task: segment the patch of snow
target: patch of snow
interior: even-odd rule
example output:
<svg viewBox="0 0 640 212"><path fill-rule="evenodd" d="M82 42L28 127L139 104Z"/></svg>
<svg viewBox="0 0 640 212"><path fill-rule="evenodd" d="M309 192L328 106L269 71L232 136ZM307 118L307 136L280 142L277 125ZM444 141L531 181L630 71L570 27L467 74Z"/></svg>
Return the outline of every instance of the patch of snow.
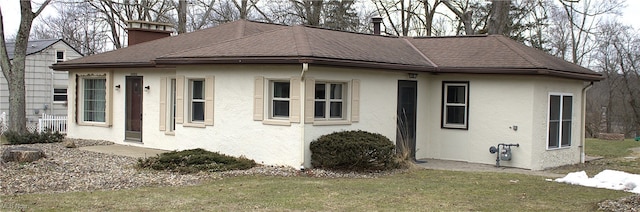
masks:
<svg viewBox="0 0 640 212"><path fill-rule="evenodd" d="M614 190L622 190L626 191L640 194L640 175L627 173L625 172L613 170L604 170L596 175L592 178L589 178L585 171L575 172L570 173L562 178L558 178L554 180L555 182L566 183L574 185L578 185L590 187L611 189Z"/></svg>

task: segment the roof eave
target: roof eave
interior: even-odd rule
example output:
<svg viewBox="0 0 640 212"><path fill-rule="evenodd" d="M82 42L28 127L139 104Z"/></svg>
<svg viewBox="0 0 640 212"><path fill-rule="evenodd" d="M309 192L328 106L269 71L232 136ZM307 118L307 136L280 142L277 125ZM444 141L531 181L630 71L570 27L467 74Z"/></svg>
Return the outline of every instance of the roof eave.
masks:
<svg viewBox="0 0 640 212"><path fill-rule="evenodd" d="M56 71L64 71L77 69L81 69L104 68L148 68L157 66L153 63L147 62L129 62L127 63L74 63L70 64L60 63L53 64L49 67Z"/></svg>
<svg viewBox="0 0 640 212"><path fill-rule="evenodd" d="M435 67L432 67L424 65L400 64L365 61L351 60L328 58L297 56L286 56L284 57L220 57L210 58L192 57L160 58L153 61L157 65L191 65L214 64L296 64L305 63L335 66L340 66L366 68L385 69L400 70L422 72L430 72L435 71Z"/></svg>
<svg viewBox="0 0 640 212"><path fill-rule="evenodd" d="M588 81L599 81L604 79L603 75L595 72L592 74L563 71L549 69L543 68L520 68L516 67L510 68L500 68L478 67L439 67L435 73L450 73L473 74L496 74L519 75L534 75L551 76L572 79Z"/></svg>

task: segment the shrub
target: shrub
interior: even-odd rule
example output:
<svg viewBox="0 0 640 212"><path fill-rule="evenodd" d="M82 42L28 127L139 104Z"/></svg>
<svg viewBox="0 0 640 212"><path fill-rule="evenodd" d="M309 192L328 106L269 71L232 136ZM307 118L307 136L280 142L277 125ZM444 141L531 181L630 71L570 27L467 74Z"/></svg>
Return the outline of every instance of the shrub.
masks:
<svg viewBox="0 0 640 212"><path fill-rule="evenodd" d="M310 143L311 157L311 162L314 167L341 170L354 170L358 171L373 170L381 170L392 169L398 167L394 149L394 144L387 138L380 134L361 131L343 131L324 135Z"/></svg>
<svg viewBox="0 0 640 212"><path fill-rule="evenodd" d="M184 150L182 151L174 151L166 153L163 153L157 156L138 160L138 167L159 170L165 170L183 173L195 173L201 171L209 171L213 172L217 171L240 170L249 169L257 165L254 161L243 157L237 158L218 153L206 151L207 150L199 149Z"/></svg>
<svg viewBox="0 0 640 212"><path fill-rule="evenodd" d="M5 137L7 142L12 145L24 144L47 143L52 143L61 142L64 137L64 135L57 132L53 132L50 130L41 133L34 131L35 132L20 133L12 131L8 131L3 134Z"/></svg>

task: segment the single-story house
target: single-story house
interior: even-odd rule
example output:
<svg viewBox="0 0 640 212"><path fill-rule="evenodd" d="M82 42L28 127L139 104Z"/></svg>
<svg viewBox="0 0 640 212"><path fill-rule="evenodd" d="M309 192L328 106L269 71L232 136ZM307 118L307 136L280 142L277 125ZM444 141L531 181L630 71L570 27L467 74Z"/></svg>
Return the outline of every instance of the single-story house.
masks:
<svg viewBox="0 0 640 212"><path fill-rule="evenodd" d="M82 57L81 53L73 48L68 43L61 39L46 39L28 41L25 62L25 80L26 116L29 123L35 124L40 116L44 113L51 115L66 115L68 110L67 107L67 99L68 73L65 71L54 71L49 67L53 64ZM9 113L9 92L7 82L3 74L0 74L0 112ZM7 42L7 52L10 59L14 58L15 42Z"/></svg>
<svg viewBox="0 0 640 212"><path fill-rule="evenodd" d="M310 168L310 142L322 135L345 130L362 130L379 133L397 142L407 140L416 158L432 158L490 164L496 164L496 155L489 152L489 148L500 143L513 143L511 161L502 161L501 165L536 170L581 162L584 143L584 110L585 92L591 83L602 79L602 75L498 35L439 37L399 37L345 32L307 26L288 26L240 20L211 28L145 42L141 33L163 33L166 27L146 22L130 23L129 36L136 38L128 47L52 65L54 69L69 71L69 122L68 137L106 140L122 144L170 150L201 148L236 156L245 156L263 164Z"/></svg>

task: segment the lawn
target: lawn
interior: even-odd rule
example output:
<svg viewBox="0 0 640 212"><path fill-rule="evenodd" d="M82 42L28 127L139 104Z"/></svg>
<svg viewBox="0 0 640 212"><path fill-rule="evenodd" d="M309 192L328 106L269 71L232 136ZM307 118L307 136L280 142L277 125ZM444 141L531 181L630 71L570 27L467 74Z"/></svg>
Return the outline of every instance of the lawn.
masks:
<svg viewBox="0 0 640 212"><path fill-rule="evenodd" d="M600 156L604 158L587 162L588 163L559 167L549 171L560 173L566 173L584 170L590 177L606 169L618 170L636 174L640 174L640 152L633 152L631 148L640 148L640 142L637 142L632 139L627 139L623 141L609 141L594 139L586 139L586 154L592 156Z"/></svg>
<svg viewBox="0 0 640 212"><path fill-rule="evenodd" d="M0 210L53 211L238 211L256 210L279 211L300 210L323 211L430 211L591 211L597 208L596 203L606 199L617 199L631 194L626 192L583 187L545 181L544 177L518 174L465 172L430 170L413 170L408 172L372 179L338 179L299 177L276 177L254 176L232 177L210 180L198 186L180 187L152 187L112 191L76 192L53 194L36 194L0 196ZM628 156L630 152L615 150L621 148L640 147L640 142L627 141L611 143L590 139L587 144L587 154L602 154L612 167L631 167L637 170L636 161L625 163L623 157ZM590 163L583 166L589 169Z"/></svg>

